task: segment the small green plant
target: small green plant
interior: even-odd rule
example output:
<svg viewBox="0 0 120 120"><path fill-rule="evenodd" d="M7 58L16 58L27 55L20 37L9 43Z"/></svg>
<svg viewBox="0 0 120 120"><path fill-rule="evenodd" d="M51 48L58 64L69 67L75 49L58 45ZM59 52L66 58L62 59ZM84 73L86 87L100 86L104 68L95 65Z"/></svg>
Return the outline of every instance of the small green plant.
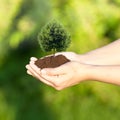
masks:
<svg viewBox="0 0 120 120"><path fill-rule="evenodd" d="M66 49L69 45L71 41L70 39L70 35L67 31L62 24L55 20L52 20L52 21L46 24L42 29L39 35L38 34L38 39L41 49L45 52L53 52L51 53L55 54L55 52L65 51Z"/></svg>

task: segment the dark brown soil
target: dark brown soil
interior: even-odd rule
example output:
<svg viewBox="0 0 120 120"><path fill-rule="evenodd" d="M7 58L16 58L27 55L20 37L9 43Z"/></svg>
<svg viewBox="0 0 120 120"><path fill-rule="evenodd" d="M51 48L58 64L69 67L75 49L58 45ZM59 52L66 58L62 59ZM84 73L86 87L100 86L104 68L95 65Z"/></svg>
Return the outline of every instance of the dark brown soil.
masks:
<svg viewBox="0 0 120 120"><path fill-rule="evenodd" d="M51 56L45 57L41 59L41 58L36 61L35 62L35 66L36 64L39 68L43 69L44 68L54 68L66 63L70 61L70 60L66 58L66 57L62 55L57 55L59 56Z"/></svg>

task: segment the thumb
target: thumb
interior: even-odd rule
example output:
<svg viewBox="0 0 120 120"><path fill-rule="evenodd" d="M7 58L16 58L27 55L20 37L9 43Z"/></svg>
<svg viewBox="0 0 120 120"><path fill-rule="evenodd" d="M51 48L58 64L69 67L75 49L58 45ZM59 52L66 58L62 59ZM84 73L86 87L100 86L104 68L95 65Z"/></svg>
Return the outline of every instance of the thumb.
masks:
<svg viewBox="0 0 120 120"><path fill-rule="evenodd" d="M57 75L62 75L66 73L66 66L65 65L61 65L61 66L54 68L45 68L41 70L41 74L46 75L54 76Z"/></svg>

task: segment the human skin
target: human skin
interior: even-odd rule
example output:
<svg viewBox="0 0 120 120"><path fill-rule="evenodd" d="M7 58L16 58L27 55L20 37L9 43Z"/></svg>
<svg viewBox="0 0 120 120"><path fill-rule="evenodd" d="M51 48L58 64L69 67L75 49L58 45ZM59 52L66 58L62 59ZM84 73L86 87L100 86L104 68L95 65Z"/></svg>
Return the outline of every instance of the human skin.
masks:
<svg viewBox="0 0 120 120"><path fill-rule="evenodd" d="M58 90L61 90L68 87L78 84L83 81L93 80L103 82L119 85L120 85L120 54L120 40L116 40L116 41L103 47L97 49L81 55L73 52L64 52L58 53L55 55L61 54L65 55L67 58L71 60L71 62L69 62L56 68L46 68L41 70L41 69L36 66L35 65L34 63L37 59L33 57L31 59L29 64L27 66L26 64L27 72L27 73L38 79L44 83L48 85L53 87Z"/></svg>
<svg viewBox="0 0 120 120"><path fill-rule="evenodd" d="M77 54L73 52L61 52L56 54L56 55L61 54L65 55L65 56L71 60L72 59L73 61L77 61L82 63L96 65L119 65L120 63L120 39L117 40L107 45L97 49L91 51L84 54Z"/></svg>

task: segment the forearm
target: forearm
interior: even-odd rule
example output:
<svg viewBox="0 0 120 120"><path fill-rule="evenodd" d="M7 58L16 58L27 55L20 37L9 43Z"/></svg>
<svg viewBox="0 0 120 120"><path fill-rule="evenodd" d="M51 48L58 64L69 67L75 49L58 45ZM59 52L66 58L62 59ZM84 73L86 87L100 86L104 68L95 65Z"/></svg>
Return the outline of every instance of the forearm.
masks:
<svg viewBox="0 0 120 120"><path fill-rule="evenodd" d="M113 84L120 85L120 66L112 65L114 66L110 65L112 66L106 66L102 65L104 66L97 65L99 66L95 65L92 65L89 70L89 73L90 79L102 82L110 83Z"/></svg>
<svg viewBox="0 0 120 120"><path fill-rule="evenodd" d="M105 46L89 52L85 54L81 55L79 55L79 58L78 56L80 63L81 61L87 64L102 65L116 65L120 64L120 39L118 40L116 40L116 41L109 44Z"/></svg>

